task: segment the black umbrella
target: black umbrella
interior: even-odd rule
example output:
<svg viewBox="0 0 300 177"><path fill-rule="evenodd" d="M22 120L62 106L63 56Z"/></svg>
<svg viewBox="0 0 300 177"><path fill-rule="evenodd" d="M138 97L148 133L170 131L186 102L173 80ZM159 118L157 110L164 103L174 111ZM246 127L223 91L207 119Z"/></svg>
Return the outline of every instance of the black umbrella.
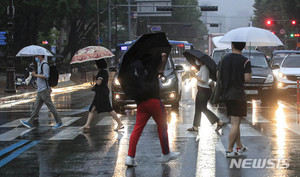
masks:
<svg viewBox="0 0 300 177"><path fill-rule="evenodd" d="M171 50L171 46L168 41L164 33L160 32L161 33L155 33L145 34L136 40L130 47L123 56L122 60L121 61L120 73L122 73L124 68L125 70L133 61L138 60L140 60L145 64L150 61L147 60L149 55L153 57L152 58L156 59L156 61L152 61L157 67L161 59L161 53L165 52L165 53L169 54Z"/></svg>
<svg viewBox="0 0 300 177"><path fill-rule="evenodd" d="M217 67L214 61L209 56L202 52L198 50L186 50L183 54L189 62L190 63L194 66L199 70L200 68L200 66L196 65L195 60L196 62L196 58L197 59L204 63L208 68L210 72L210 78L214 80L216 80L216 67Z"/></svg>
<svg viewBox="0 0 300 177"><path fill-rule="evenodd" d="M142 86L136 86L137 83L131 83L132 79L127 74L132 67L131 65L133 64L137 67L141 68L141 70L148 67L149 65L153 67L151 71L147 73L147 78L151 78L157 74L154 69L158 69L158 67L161 61L161 54L164 53L169 54L171 50L171 46L168 41L164 33L160 32L160 33L145 34L136 40L130 47L123 56L121 60L121 63L118 77L121 85L124 91L128 95L140 95L134 92L142 92L142 88L143 83L139 84ZM130 96L133 97L135 96Z"/></svg>

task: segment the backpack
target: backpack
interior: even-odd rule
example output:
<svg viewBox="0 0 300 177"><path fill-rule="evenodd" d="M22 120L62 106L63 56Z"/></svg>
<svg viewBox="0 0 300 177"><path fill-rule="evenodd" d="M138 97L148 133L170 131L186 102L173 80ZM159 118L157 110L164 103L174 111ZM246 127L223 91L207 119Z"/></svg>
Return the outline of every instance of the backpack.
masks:
<svg viewBox="0 0 300 177"><path fill-rule="evenodd" d="M143 100L147 99L147 98L151 92L151 83L148 82L148 71L140 60L136 60L127 67L126 70L121 73L119 73L118 78L123 90L126 95L132 99L137 100Z"/></svg>
<svg viewBox="0 0 300 177"><path fill-rule="evenodd" d="M57 86L58 82L59 76L58 70L56 65L52 65L50 66L47 62L47 66L48 64L50 68L49 69L49 78L46 80L49 81L45 83L48 83L50 87L54 87ZM43 65L46 63L43 63L41 67L41 72L43 75Z"/></svg>

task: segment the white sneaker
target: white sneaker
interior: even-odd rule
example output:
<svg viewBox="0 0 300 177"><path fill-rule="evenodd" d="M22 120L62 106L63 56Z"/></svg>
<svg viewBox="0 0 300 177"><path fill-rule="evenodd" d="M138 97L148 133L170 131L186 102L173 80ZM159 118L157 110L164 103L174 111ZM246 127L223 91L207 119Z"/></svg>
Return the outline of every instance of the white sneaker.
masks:
<svg viewBox="0 0 300 177"><path fill-rule="evenodd" d="M226 158L234 158L242 156L241 155L240 153L233 151L232 152L226 151Z"/></svg>
<svg viewBox="0 0 300 177"><path fill-rule="evenodd" d="M247 147L243 145L243 147L241 148L236 148L237 152L239 153L243 153L248 151L248 148Z"/></svg>
<svg viewBox="0 0 300 177"><path fill-rule="evenodd" d="M127 156L126 158L125 165L127 165L129 167L133 167L137 166L137 164L134 158L130 156Z"/></svg>
<svg viewBox="0 0 300 177"><path fill-rule="evenodd" d="M170 152L167 154L162 156L161 161L161 163L166 163L172 160L173 160L177 159L180 155L180 153L178 152Z"/></svg>

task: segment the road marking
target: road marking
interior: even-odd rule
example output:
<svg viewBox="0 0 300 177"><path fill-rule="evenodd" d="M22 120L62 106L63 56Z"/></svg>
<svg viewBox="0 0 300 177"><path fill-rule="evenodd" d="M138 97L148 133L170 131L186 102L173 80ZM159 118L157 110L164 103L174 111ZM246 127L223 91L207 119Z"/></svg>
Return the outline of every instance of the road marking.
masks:
<svg viewBox="0 0 300 177"><path fill-rule="evenodd" d="M8 123L1 125L0 127L17 127L21 125L20 120L28 121L30 119L28 118L20 118L22 119L18 119Z"/></svg>
<svg viewBox="0 0 300 177"><path fill-rule="evenodd" d="M240 124L240 129L241 135L239 136L264 136L260 133L250 125L248 124ZM231 128L231 124L229 124L228 127Z"/></svg>
<svg viewBox="0 0 300 177"><path fill-rule="evenodd" d="M96 125L113 125L114 124L113 119L114 118L110 116L106 116L102 118Z"/></svg>
<svg viewBox="0 0 300 177"><path fill-rule="evenodd" d="M78 129L81 127L79 126L75 126L77 127L68 127L64 129L60 132L48 140L72 140L76 138L82 130Z"/></svg>
<svg viewBox="0 0 300 177"><path fill-rule="evenodd" d="M11 154L0 161L0 168L2 167L17 157L27 150L34 146L40 142L42 141L40 140L36 141L34 141L28 144L12 153Z"/></svg>
<svg viewBox="0 0 300 177"><path fill-rule="evenodd" d="M28 140L22 140L20 141L19 141L16 143L0 151L0 156L1 156L19 147L27 143L28 142L30 141Z"/></svg>
<svg viewBox="0 0 300 177"><path fill-rule="evenodd" d="M76 121L82 117L64 117L63 116L62 121L64 125L64 126L68 126L75 122Z"/></svg>
<svg viewBox="0 0 300 177"><path fill-rule="evenodd" d="M205 125L201 124L203 125L199 128L198 135L199 139L198 150L197 158L196 173L195 177L200 177L204 176L208 177L210 176L214 177L215 176L216 164L216 146L219 141L219 137L215 131L215 127L208 123Z"/></svg>
<svg viewBox="0 0 300 177"><path fill-rule="evenodd" d="M0 135L0 141L10 141L18 137L19 136L29 132L30 131L34 130L36 128L32 128L30 129L23 127L19 128L15 128L4 133Z"/></svg>

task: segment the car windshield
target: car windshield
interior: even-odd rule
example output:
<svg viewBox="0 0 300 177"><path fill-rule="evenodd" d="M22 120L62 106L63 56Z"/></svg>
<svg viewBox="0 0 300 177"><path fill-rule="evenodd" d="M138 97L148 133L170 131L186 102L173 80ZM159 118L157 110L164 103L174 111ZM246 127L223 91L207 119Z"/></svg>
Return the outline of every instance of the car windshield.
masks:
<svg viewBox="0 0 300 177"><path fill-rule="evenodd" d="M170 57L167 61L165 68L165 70L172 70L172 64L170 60Z"/></svg>
<svg viewBox="0 0 300 177"><path fill-rule="evenodd" d="M272 66L276 65L276 64L280 65L282 63L283 59L282 57L280 58L274 58L272 64Z"/></svg>
<svg viewBox="0 0 300 177"><path fill-rule="evenodd" d="M276 53L274 56L274 58L283 58L289 54L290 53Z"/></svg>
<svg viewBox="0 0 300 177"><path fill-rule="evenodd" d="M221 59L221 58L224 53L224 51L214 51L213 58L213 59L216 63L217 65Z"/></svg>
<svg viewBox="0 0 300 177"><path fill-rule="evenodd" d="M290 57L286 57L282 64L282 67L291 68L296 68L300 67L300 56L288 56Z"/></svg>
<svg viewBox="0 0 300 177"><path fill-rule="evenodd" d="M251 66L254 67L268 67L268 64L264 55L260 54L253 54L253 52L250 56ZM249 58L249 53L243 53L244 56L248 58Z"/></svg>

